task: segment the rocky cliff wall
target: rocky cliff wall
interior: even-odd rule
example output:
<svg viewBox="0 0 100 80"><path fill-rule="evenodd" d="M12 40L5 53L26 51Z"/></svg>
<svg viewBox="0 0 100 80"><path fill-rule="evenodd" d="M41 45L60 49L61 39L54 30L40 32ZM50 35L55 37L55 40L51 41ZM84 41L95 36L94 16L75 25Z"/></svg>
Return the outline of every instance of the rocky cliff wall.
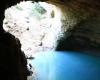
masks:
<svg viewBox="0 0 100 80"><path fill-rule="evenodd" d="M4 29L16 36L16 37L20 39L22 46L22 50L27 54L32 54L39 51L56 50L77 50L81 51L88 50L99 50L99 28L100 24L99 23L100 20L99 19L100 13L99 8L100 10L99 0L88 0L90 1L82 0L66 0L68 1L62 0L48 0L47 3L43 3L42 5L42 2L38 4L39 3L30 3L29 2L30 6L29 8L27 4L28 3L23 4L23 9L22 7L18 7L18 4L16 8L20 9L19 13L13 6L11 12L6 13L6 18L9 18L4 21L4 23L7 25L3 27L5 28ZM32 7L33 5L37 5L39 10L35 10L32 13ZM19 16L20 16L20 20L14 17L16 16L13 15ZM42 11L44 11L44 13L42 15L41 12ZM31 12L31 16L29 18L29 16ZM26 15L24 17L23 13ZM43 5L46 5L44 8ZM27 12L28 9L29 15ZM26 4L27 6L25 6ZM25 11L23 10L27 10ZM25 12L21 12L23 11ZM21 19L21 23L20 21ZM50 8L47 8L48 7ZM43 9L45 10L42 10ZM17 15L16 14L17 12ZM25 20L22 20L23 19Z"/></svg>

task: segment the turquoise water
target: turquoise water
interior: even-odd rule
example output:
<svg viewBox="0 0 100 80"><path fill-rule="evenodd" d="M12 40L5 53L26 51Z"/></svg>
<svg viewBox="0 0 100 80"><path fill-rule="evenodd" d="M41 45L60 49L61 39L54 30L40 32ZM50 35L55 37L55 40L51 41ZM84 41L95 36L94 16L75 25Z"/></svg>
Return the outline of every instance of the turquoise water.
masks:
<svg viewBox="0 0 100 80"><path fill-rule="evenodd" d="M34 67L36 70L38 74L38 80L100 80L100 58L99 56L87 55L83 53L71 52L42 52L38 54L35 59L30 61L30 62Z"/></svg>

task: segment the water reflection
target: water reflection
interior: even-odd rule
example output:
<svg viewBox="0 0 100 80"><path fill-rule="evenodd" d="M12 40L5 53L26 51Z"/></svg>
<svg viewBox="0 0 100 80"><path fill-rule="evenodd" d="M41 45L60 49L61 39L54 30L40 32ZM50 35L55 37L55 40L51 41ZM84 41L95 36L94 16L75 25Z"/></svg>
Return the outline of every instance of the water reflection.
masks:
<svg viewBox="0 0 100 80"><path fill-rule="evenodd" d="M38 80L100 80L100 57L98 56L89 55L85 54L81 54L76 52L40 52L36 57L34 60L29 61L35 68L38 74Z"/></svg>

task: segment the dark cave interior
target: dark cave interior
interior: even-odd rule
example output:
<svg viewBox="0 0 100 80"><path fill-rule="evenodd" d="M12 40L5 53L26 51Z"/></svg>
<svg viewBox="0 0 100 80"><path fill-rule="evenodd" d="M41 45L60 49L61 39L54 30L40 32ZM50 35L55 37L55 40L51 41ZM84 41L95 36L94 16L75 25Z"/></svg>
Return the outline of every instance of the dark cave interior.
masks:
<svg viewBox="0 0 100 80"><path fill-rule="evenodd" d="M21 45L19 40L9 33L4 31L2 26L3 26L4 13L5 9L12 6L13 5L17 4L20 0L2 0L4 1L0 1L0 75L1 79L6 80L27 80L27 75L31 74L30 73L27 68L27 61L25 55L21 50Z"/></svg>
<svg viewBox="0 0 100 80"><path fill-rule="evenodd" d="M19 40L9 33L5 31L4 31L2 26L3 26L4 13L5 9L11 6L16 4L21 1L24 1L22 0L1 0L0 3L0 77L4 79L2 80L27 80L27 77L30 73L27 68L27 60L24 53L21 50L21 45ZM78 29L79 28L75 27L76 29L74 30L72 30L72 32L74 35L72 35L64 39L63 39L60 41L58 46L56 50L61 51L68 51L66 50L74 51L72 50L77 51L85 51L83 50L87 51L87 50L100 52L100 43L98 43L94 41L92 41L92 44L87 44L91 42L90 40L85 37L81 37L80 33L79 35L76 35L73 33L79 30ZM76 2L84 1L83 2L82 4L85 4L86 1L87 4L85 5L92 5L92 7L99 9L100 9L100 1L98 0L76 0ZM74 0L59 0L62 2L66 1L65 2L69 1L70 2ZM84 27L84 24L88 25L86 23L82 22L82 23ZM80 26L80 24L79 24L75 26ZM84 29L83 31L80 32L83 33L84 33ZM34 0L37 1L39 0ZM98 13L100 12L99 10ZM74 5L74 2L73 3Z"/></svg>

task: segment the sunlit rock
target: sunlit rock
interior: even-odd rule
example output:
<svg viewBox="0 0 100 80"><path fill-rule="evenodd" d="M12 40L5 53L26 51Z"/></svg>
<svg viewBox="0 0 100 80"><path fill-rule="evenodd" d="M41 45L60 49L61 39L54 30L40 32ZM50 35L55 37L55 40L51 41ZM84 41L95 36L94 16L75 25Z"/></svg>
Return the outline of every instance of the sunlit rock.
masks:
<svg viewBox="0 0 100 80"><path fill-rule="evenodd" d="M31 55L37 52L42 51L55 50L56 45L57 45L56 41L58 40L59 36L58 34L62 34L61 31L61 13L60 9L53 5L43 2L36 3L35 1L35 3L29 2L20 2L22 3L15 5L17 6L13 6L5 11L5 12L4 29L8 32L9 32L17 37L21 42L22 46L22 50L27 54Z"/></svg>
<svg viewBox="0 0 100 80"><path fill-rule="evenodd" d="M95 51L97 47L99 50L99 17L98 19L99 15L99 1L95 1L93 4L93 0L90 0L90 3L85 0L83 2L80 0L75 0L77 1L71 0L66 0L68 1L63 0L59 1L61 0L55 1L50 0L46 2L33 2L33 3L29 1L25 2L21 2L21 3L6 10L5 12L4 29L14 35L20 40L22 45L22 49L25 53L26 54L31 55L37 52L42 51L64 50L83 50L91 49L91 50L95 48ZM90 41L87 41L88 40Z"/></svg>

